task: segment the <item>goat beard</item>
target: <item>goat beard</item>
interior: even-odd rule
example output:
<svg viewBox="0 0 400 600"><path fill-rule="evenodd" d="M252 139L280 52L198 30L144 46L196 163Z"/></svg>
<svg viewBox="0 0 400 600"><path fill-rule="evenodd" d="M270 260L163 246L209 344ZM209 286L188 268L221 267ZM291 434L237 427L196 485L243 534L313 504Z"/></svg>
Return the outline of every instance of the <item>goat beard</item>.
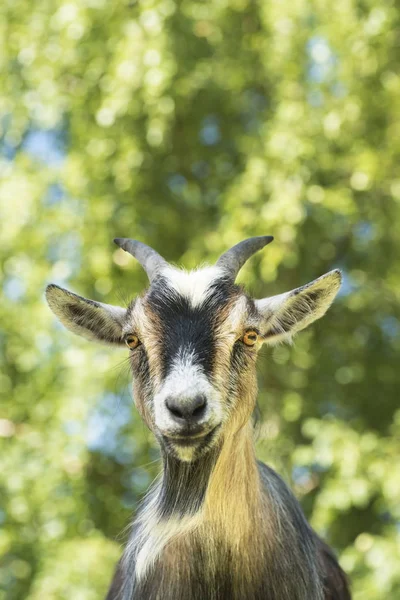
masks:
<svg viewBox="0 0 400 600"><path fill-rule="evenodd" d="M192 516L198 512L203 505L209 481L221 450L222 442L220 441L195 460L188 462L182 461L162 446L163 468L163 473L159 497L159 516L164 519L173 516Z"/></svg>

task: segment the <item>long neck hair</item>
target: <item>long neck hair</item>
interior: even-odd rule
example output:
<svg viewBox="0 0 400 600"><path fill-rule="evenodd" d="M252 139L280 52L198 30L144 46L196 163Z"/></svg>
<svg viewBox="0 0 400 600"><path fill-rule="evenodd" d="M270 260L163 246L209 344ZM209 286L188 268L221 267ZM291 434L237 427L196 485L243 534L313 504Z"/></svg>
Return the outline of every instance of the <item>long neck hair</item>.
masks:
<svg viewBox="0 0 400 600"><path fill-rule="evenodd" d="M252 425L238 413L226 430L221 444L195 463L184 463L167 454L163 455L163 472L151 491L134 526L131 542L127 546L124 559L125 577L124 600L136 597L152 600L161 597L165 600L219 600L223 599L242 600L321 600L323 595L314 545L309 529L301 512L290 497L283 499L278 476L262 478L255 456ZM299 527L302 534L300 542L298 534ZM288 570L294 577L287 578Z"/></svg>

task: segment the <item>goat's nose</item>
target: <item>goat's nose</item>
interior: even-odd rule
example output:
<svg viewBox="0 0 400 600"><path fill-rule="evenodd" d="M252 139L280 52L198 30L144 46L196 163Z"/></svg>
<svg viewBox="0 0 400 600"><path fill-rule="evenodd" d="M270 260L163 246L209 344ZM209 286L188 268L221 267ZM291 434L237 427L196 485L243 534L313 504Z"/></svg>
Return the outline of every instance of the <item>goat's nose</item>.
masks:
<svg viewBox="0 0 400 600"><path fill-rule="evenodd" d="M166 399L166 405L174 420L181 423L185 422L188 423L196 423L201 420L205 413L207 404L207 398L203 395L197 395L192 398L176 397L171 396Z"/></svg>

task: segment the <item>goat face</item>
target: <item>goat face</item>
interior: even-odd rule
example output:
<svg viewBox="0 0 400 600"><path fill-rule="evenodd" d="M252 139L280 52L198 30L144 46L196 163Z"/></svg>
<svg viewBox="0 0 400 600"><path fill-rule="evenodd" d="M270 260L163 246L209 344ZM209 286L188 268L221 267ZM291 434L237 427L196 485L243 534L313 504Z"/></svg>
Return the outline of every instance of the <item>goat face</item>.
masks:
<svg viewBox="0 0 400 600"><path fill-rule="evenodd" d="M323 315L333 300L340 286L340 272L333 271L298 289L271 298L252 300L234 281L234 270L245 262L236 249L251 253L265 245L272 238L251 238L225 253L214 266L188 272L171 267L154 251L140 243L128 241L132 246L120 245L139 258L149 274L151 284L146 293L133 301L127 309L107 305L80 297L55 285L48 286L46 294L51 309L70 330L88 338L108 343L129 346L136 404L145 422L156 436L165 452L183 461L195 461L223 442L224 436L234 434L249 420L256 399L256 354L263 342L272 343L289 337Z"/></svg>
<svg viewBox="0 0 400 600"><path fill-rule="evenodd" d="M184 460L195 460L219 442L227 427L238 428L249 419L254 405L256 389L255 358L259 345L260 317L252 300L217 267L212 267L188 273L171 268L165 269L143 297L136 300L128 310L128 321L124 333L126 340L134 339L136 347L131 350L131 362L134 379L134 395L139 409L145 421L154 432L165 450Z"/></svg>

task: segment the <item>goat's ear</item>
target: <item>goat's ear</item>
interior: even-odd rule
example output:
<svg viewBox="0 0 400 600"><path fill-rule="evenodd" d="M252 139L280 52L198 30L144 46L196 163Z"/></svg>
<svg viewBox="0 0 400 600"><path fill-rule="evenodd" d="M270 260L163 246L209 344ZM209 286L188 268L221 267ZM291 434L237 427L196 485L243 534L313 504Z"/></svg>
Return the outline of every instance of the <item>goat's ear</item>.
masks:
<svg viewBox="0 0 400 600"><path fill-rule="evenodd" d="M54 284L50 284L46 289L46 299L51 309L65 327L71 331L90 340L94 340L109 344L123 345L122 330L126 315L126 309L93 301L77 295Z"/></svg>
<svg viewBox="0 0 400 600"><path fill-rule="evenodd" d="M255 301L256 307L262 317L261 333L266 343L274 343L280 341L290 340L293 335L324 315L336 296L341 284L341 274L339 270L334 270L324 275L304 286L283 294Z"/></svg>

